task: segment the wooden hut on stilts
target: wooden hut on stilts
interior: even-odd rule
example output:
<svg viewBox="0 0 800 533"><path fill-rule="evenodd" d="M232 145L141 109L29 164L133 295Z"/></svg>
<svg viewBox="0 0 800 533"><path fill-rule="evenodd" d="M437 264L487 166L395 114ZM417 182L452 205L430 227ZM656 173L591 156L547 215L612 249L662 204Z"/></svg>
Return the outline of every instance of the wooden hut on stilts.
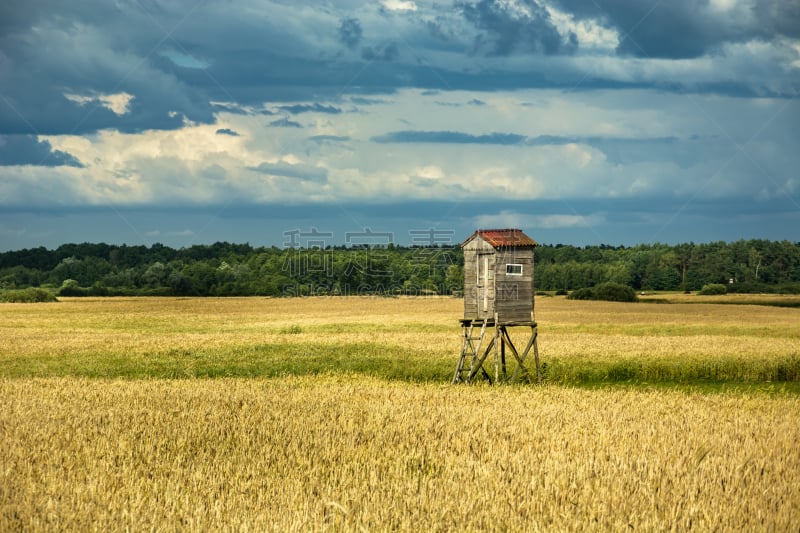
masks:
<svg viewBox="0 0 800 533"><path fill-rule="evenodd" d="M496 229L492 230L477 230L461 244L464 257L464 316L461 320L463 343L452 383L469 383L479 375L493 382L513 382L519 379L534 380L527 367L529 353L533 350L536 369L536 382L542 382L537 341L538 333L534 312L534 249L538 244L519 229ZM524 349L519 352L507 330L512 327L530 328L528 340ZM484 366L490 354L494 354L494 370L487 371ZM506 354L511 353L513 358L507 361Z"/></svg>

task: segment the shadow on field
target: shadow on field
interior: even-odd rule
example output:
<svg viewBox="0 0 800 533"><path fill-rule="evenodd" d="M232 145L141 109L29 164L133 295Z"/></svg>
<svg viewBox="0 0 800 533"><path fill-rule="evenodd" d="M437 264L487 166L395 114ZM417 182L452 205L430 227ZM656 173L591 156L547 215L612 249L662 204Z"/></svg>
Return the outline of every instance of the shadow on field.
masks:
<svg viewBox="0 0 800 533"><path fill-rule="evenodd" d="M172 349L160 352L135 354L81 353L65 356L49 355L9 359L0 371L0 377L70 377L140 379L174 379L236 377L243 378L268 378L325 374L364 375L392 381L450 383L457 357L445 358L438 354L413 352L401 346L384 345L377 349L374 343L303 344L269 343L202 350ZM622 385L633 386L695 386L711 390L726 386L740 387L785 385L790 390L800 392L800 353L768 360L750 361L723 358L694 361L668 360L606 361L546 358L542 365L544 384L591 388Z"/></svg>
<svg viewBox="0 0 800 533"><path fill-rule="evenodd" d="M273 343L219 348L204 350L174 349L153 353L75 353L65 357L61 355L46 355L9 358L0 370L0 377L74 377L140 379L163 379L241 377L245 378L313 375L334 373L367 375L385 379L413 382L446 382L452 374L455 362L422 354L410 354L408 349L395 346L383 346L378 350L373 343L297 344Z"/></svg>

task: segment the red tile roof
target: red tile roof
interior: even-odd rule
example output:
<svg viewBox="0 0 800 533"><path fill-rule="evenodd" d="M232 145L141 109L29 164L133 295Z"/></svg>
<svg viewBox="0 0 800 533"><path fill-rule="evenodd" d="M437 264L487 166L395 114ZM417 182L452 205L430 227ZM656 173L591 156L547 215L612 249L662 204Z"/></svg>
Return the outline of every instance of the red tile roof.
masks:
<svg viewBox="0 0 800 533"><path fill-rule="evenodd" d="M462 243L462 246L476 236L480 237L496 248L503 247L537 247L538 243L518 229L488 229L486 230L478 230Z"/></svg>

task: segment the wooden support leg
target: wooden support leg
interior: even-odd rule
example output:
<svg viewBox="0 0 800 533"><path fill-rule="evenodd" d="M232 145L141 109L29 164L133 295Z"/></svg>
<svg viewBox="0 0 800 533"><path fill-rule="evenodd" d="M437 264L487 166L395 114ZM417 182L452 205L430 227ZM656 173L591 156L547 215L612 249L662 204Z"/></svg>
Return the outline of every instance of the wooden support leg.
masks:
<svg viewBox="0 0 800 533"><path fill-rule="evenodd" d="M505 351L506 345L505 340L501 338L501 370L503 380L507 380L507 375L506 356ZM501 326L506 337L508 336L504 326Z"/></svg>
<svg viewBox="0 0 800 533"><path fill-rule="evenodd" d="M469 383L476 374L480 371L482 372L484 376L491 382L492 382L491 376L486 371L483 367L483 364L486 359L494 346L496 341L496 337L493 337L489 344L483 353L478 360L474 362L466 379L466 383Z"/></svg>
<svg viewBox="0 0 800 533"><path fill-rule="evenodd" d="M540 367L540 363L538 349L538 330L536 326L532 326L532 333L534 354L537 374L537 384L542 384L542 376Z"/></svg>
<svg viewBox="0 0 800 533"><path fill-rule="evenodd" d="M503 344L502 337L500 337L500 333L501 329L496 327L494 339L495 339L494 354L494 372L495 382L499 383L500 379L499 368L499 351Z"/></svg>

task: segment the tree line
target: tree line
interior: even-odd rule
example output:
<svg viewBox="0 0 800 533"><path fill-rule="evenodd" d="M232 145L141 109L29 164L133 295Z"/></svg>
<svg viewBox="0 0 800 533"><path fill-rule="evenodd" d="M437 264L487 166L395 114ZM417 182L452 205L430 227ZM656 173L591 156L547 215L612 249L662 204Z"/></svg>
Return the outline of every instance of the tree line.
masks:
<svg viewBox="0 0 800 533"><path fill-rule="evenodd" d="M459 294L463 289L463 256L458 246L364 246L312 248L254 247L248 244L218 243L175 249L157 243L150 246L115 245L100 243L65 244L51 250L43 247L0 253L0 290L40 287L56 291L62 295L182 295L213 296L255 295L279 296L369 294ZM569 291L608 282L620 283L638 290L674 290L695 291L710 283L725 284L731 292L800 292L800 244L786 241L742 240L730 243L647 244L632 247L551 245L538 246L535 255L536 290Z"/></svg>

